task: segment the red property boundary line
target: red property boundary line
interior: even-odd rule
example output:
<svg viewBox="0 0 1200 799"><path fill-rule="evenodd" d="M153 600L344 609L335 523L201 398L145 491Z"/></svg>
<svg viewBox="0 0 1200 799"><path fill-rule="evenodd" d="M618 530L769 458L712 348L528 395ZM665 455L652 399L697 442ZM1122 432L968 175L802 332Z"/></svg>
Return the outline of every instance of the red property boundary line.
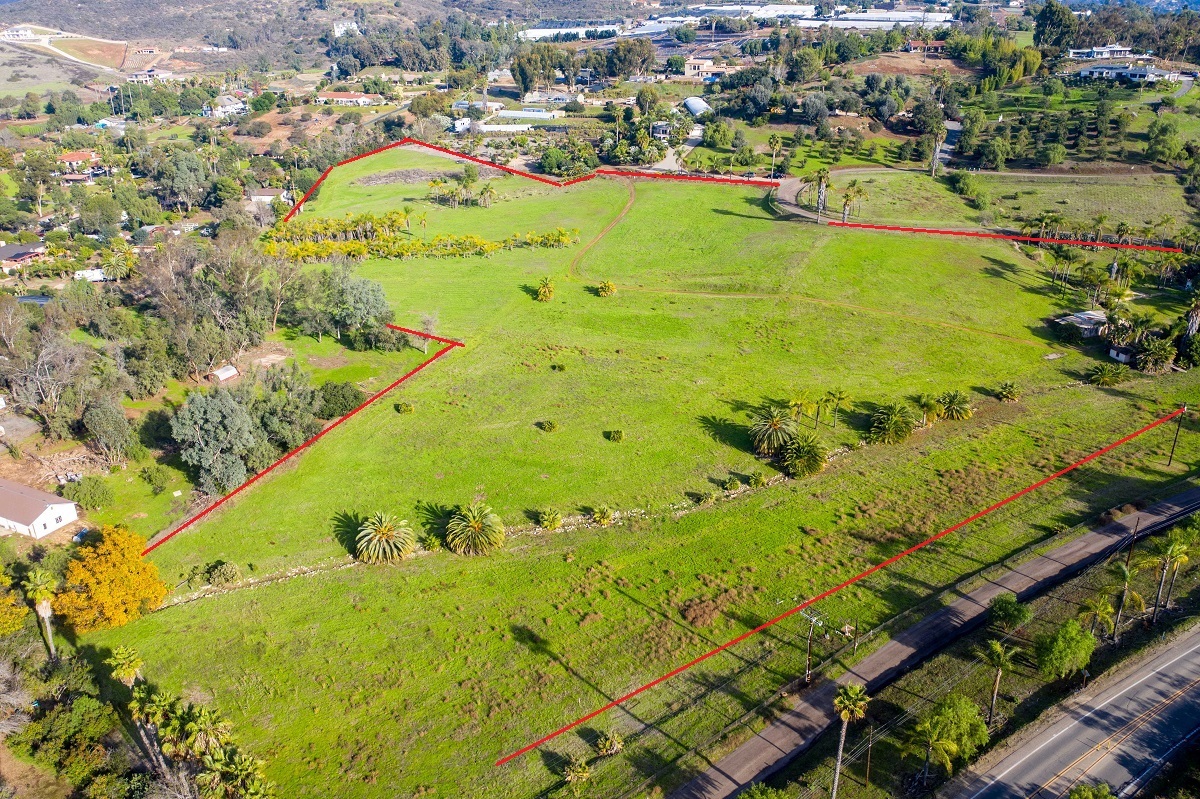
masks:
<svg viewBox="0 0 1200 799"><path fill-rule="evenodd" d="M389 324L389 328L446 345L432 356L381 390L370 396L360 405L335 421L312 437L284 455L264 470L256 474L231 492L187 520L178 527L154 543L146 547L141 553L143 557L207 516L269 474L284 463L298 455L335 429L454 349L466 345L457 341Z"/></svg>
<svg viewBox="0 0 1200 799"><path fill-rule="evenodd" d="M830 220L827 225L837 227L884 231L996 239L1037 243L1059 244L1075 246L1090 246L1114 249L1125 249L1177 253L1182 253L1182 248L1150 245L1141 245L1095 241L1089 242L1077 240L1015 235L975 231L959 231L953 230L859 223Z"/></svg>
<svg viewBox="0 0 1200 799"><path fill-rule="evenodd" d="M289 222L334 169L397 147L413 145L478 164L559 188L563 188L593 179L599 175L667 180L703 182L733 185L750 185L768 188L779 188L779 182L771 180L757 180L742 178L727 178L707 176L692 176L636 171L624 171L601 168L587 174L565 181L560 181L540 175L482 159L455 150L407 137L401 140L339 162L325 170L314 184L284 217L283 222Z"/></svg>
<svg viewBox="0 0 1200 799"><path fill-rule="evenodd" d="M587 714L530 744L496 761L495 766L500 766L535 749L559 736L716 655L796 614L814 604L837 593L875 573L888 567L950 534L1132 440L1186 412L1185 406L1104 447L1095 451L1076 462L1032 484L913 546L862 572L758 626Z"/></svg>

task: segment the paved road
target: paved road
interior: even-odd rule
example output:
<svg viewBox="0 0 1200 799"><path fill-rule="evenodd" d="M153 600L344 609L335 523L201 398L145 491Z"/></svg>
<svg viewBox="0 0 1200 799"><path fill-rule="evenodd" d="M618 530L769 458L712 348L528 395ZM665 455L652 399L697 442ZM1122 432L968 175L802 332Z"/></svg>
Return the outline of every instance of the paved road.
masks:
<svg viewBox="0 0 1200 799"><path fill-rule="evenodd" d="M1200 487L1192 488L1142 511L1085 534L998 577L934 613L900 633L835 681L823 681L799 694L791 710L671 795L673 799L723 799L774 773L807 748L833 723L832 700L839 684L851 681L865 683L872 693L923 661L952 641L985 622L988 602L998 594L1010 590L1024 600L1060 583L1110 553L1130 536L1136 525L1140 536L1155 532L1200 508Z"/></svg>
<svg viewBox="0 0 1200 799"><path fill-rule="evenodd" d="M1200 730L1200 627L1195 627L1189 634L1145 661L1145 665L1126 669L1117 681L1107 681L1094 696L1075 700L1062 716L1016 746L992 754L990 766L974 768L958 780L954 795L968 799L1052 799L1067 794L1075 784L1108 783L1119 796L1134 796L1168 756L1175 754L1181 741Z"/></svg>
<svg viewBox="0 0 1200 799"><path fill-rule="evenodd" d="M1193 85L1194 79L1189 77L1183 77L1181 83L1181 87L1171 95L1175 98L1180 98L1189 92Z"/></svg>

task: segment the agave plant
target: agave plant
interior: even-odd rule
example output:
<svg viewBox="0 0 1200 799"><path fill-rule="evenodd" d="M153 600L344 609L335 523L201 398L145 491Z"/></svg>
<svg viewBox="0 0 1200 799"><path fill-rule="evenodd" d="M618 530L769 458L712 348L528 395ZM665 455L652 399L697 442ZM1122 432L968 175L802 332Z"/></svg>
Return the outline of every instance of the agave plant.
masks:
<svg viewBox="0 0 1200 799"><path fill-rule="evenodd" d="M479 501L458 509L447 526L446 544L454 553L468 555L480 555L487 554L499 548L504 543L505 531L503 523L490 507Z"/></svg>
<svg viewBox="0 0 1200 799"><path fill-rule="evenodd" d="M610 730L601 734L596 743L598 754L602 756L612 756L620 753L624 747L624 739L616 730Z"/></svg>
<svg viewBox="0 0 1200 799"><path fill-rule="evenodd" d="M756 471L749 475L749 487L757 489L764 487L769 483L764 473L760 471Z"/></svg>
<svg viewBox="0 0 1200 799"><path fill-rule="evenodd" d="M797 429L795 420L789 412L777 406L769 406L752 414L749 431L756 450L762 456L772 455L780 451L795 437Z"/></svg>
<svg viewBox="0 0 1200 799"><path fill-rule="evenodd" d="M546 530L556 530L560 528L563 522L562 515L558 510L550 508L539 512L538 517L539 525Z"/></svg>
<svg viewBox="0 0 1200 799"><path fill-rule="evenodd" d="M592 515L593 522L604 527L611 525L614 519L614 513L608 506L602 505L593 510Z"/></svg>
<svg viewBox="0 0 1200 799"><path fill-rule="evenodd" d="M783 464L790 475L794 477L803 477L819 473L826 467L828 460L828 452L826 448L815 435L808 433L794 440L784 449Z"/></svg>
<svg viewBox="0 0 1200 799"><path fill-rule="evenodd" d="M610 281L604 281L599 284L597 291L599 297L610 297L615 295L617 290L615 284Z"/></svg>
<svg viewBox="0 0 1200 799"><path fill-rule="evenodd" d="M953 390L943 393L937 400L942 407L945 418L952 420L962 420L969 419L973 414L969 397L965 392L958 390Z"/></svg>
<svg viewBox="0 0 1200 799"><path fill-rule="evenodd" d="M548 302L553 299L554 291L554 286L550 277L543 277L539 283L536 293L536 299L540 302Z"/></svg>
<svg viewBox="0 0 1200 799"><path fill-rule="evenodd" d="M361 562L372 564L381 564L398 562L413 552L417 544L413 531L406 520L401 520L389 514L380 512L369 517L360 527L356 540L356 555Z"/></svg>

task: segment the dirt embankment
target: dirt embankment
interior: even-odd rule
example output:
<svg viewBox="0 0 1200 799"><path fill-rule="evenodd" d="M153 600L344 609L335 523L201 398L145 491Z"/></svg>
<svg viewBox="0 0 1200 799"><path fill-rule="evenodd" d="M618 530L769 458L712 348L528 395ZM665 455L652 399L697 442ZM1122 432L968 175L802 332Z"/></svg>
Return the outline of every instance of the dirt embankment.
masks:
<svg viewBox="0 0 1200 799"><path fill-rule="evenodd" d="M436 179L449 180L456 180L464 174L460 171L438 171L422 169L401 169L385 172L373 173L353 181L357 185L371 186L393 184L422 184ZM481 179L492 179L504 176L503 171L486 167L479 167L479 175Z"/></svg>

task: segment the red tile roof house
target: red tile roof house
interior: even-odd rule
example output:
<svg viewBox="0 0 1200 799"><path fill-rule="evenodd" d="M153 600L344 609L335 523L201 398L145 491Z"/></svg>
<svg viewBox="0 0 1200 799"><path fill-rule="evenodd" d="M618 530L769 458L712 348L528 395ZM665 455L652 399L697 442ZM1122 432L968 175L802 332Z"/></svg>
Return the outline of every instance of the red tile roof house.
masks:
<svg viewBox="0 0 1200 799"><path fill-rule="evenodd" d="M95 152L89 151L74 151L61 154L58 156L57 161L70 172L77 172L83 169L89 168L99 162L99 157Z"/></svg>
<svg viewBox="0 0 1200 799"><path fill-rule="evenodd" d="M0 478L0 527L38 540L79 519L75 504L56 495L15 482Z"/></svg>
<svg viewBox="0 0 1200 799"><path fill-rule="evenodd" d="M366 106L377 105L383 103L383 96L376 94L366 94L358 92L321 92L317 94L317 103L345 106Z"/></svg>
<svg viewBox="0 0 1200 799"><path fill-rule="evenodd" d="M0 272L7 274L24 264L35 260L45 253L47 247L39 242L29 244L10 244L6 245L0 244Z"/></svg>

